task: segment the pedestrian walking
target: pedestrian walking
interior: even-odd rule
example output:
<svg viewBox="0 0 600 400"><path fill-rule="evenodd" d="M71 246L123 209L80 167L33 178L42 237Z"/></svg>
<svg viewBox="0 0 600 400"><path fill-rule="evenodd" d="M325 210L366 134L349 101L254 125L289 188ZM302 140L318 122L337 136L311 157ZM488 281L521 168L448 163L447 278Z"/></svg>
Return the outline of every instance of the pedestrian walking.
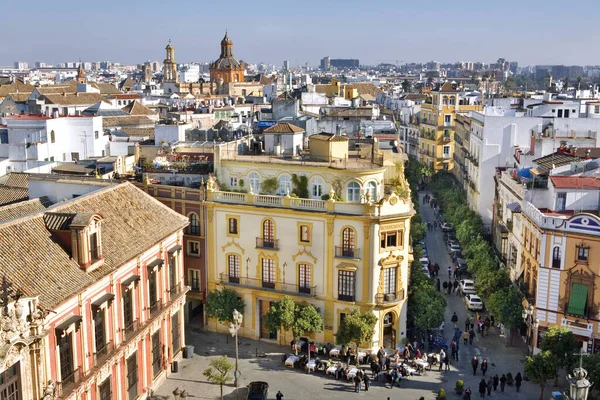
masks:
<svg viewBox="0 0 600 400"><path fill-rule="evenodd" d="M457 279L455 279L453 285L453 289L457 294L458 292L457 288L458 290L459 283Z"/></svg>
<svg viewBox="0 0 600 400"><path fill-rule="evenodd" d="M442 349L439 354L439 369L440 373L442 371L445 360L446 355L444 350Z"/></svg>
<svg viewBox="0 0 600 400"><path fill-rule="evenodd" d="M499 383L499 379L497 374L495 374L493 378L493 390L496 391L497 391L497 388Z"/></svg>
<svg viewBox="0 0 600 400"><path fill-rule="evenodd" d="M441 282L440 284L440 279L438 278L436 282L436 288L438 292L440 292L440 288ZM435 272L434 273L435 275Z"/></svg>
<svg viewBox="0 0 600 400"><path fill-rule="evenodd" d="M454 327L457 327L458 321L458 315L457 317L456 312L454 312L451 318L451 322L456 326Z"/></svg>
<svg viewBox="0 0 600 400"><path fill-rule="evenodd" d="M451 294L453 286L452 287L452 283L449 279L448 284L448 295Z"/></svg>
<svg viewBox="0 0 600 400"><path fill-rule="evenodd" d="M473 343L473 341L475 337L475 333L472 326L471 325L471 329L469 331L469 344L472 345Z"/></svg>
<svg viewBox="0 0 600 400"><path fill-rule="evenodd" d="M519 392L522 383L522 379L523 379L520 372L519 371L515 377L515 381L516 391Z"/></svg>
<svg viewBox="0 0 600 400"><path fill-rule="evenodd" d="M370 380L369 376L365 373L363 373L363 381L365 385L365 391L368 391L369 389L370 384Z"/></svg>
<svg viewBox="0 0 600 400"><path fill-rule="evenodd" d="M477 368L479 364L479 361L476 356L474 356L471 362L471 364L473 371L473 375L476 375Z"/></svg>
<svg viewBox="0 0 600 400"><path fill-rule="evenodd" d="M358 393L360 392L361 384L361 380L359 376L358 377L358 373L357 375L355 375L353 379L354 381L355 388L355 392Z"/></svg>
<svg viewBox="0 0 600 400"><path fill-rule="evenodd" d="M485 336L485 325L483 322L481 325L481 335L482 337Z"/></svg>
<svg viewBox="0 0 600 400"><path fill-rule="evenodd" d="M493 380L490 376L487 382L487 395L490 396L492 391L493 385Z"/></svg>
<svg viewBox="0 0 600 400"><path fill-rule="evenodd" d="M448 273L448 278L450 279L452 278L451 274L452 276L452 267L450 266L449 265L447 269Z"/></svg>
<svg viewBox="0 0 600 400"><path fill-rule="evenodd" d="M462 334L463 340L463 344L466 345L467 345L469 337L469 333L466 329Z"/></svg>
<svg viewBox="0 0 600 400"><path fill-rule="evenodd" d="M484 359L481 364L481 369L483 377L484 376L486 375L486 372L488 368L488 363L487 359Z"/></svg>
<svg viewBox="0 0 600 400"><path fill-rule="evenodd" d="M467 387L467 388L464 393L463 398L463 400L471 400L471 396L472 392L470 387ZM387 399L389 400L389 398Z"/></svg>
<svg viewBox="0 0 600 400"><path fill-rule="evenodd" d="M445 370L446 372L450 371L450 359L448 354L446 352L445 357Z"/></svg>
<svg viewBox="0 0 600 400"><path fill-rule="evenodd" d="M485 397L485 394L487 386L485 379L482 379L479 384L479 389L480 397Z"/></svg>
<svg viewBox="0 0 600 400"><path fill-rule="evenodd" d="M507 379L505 375L506 374L502 374L502 376L500 378L500 386L501 392L504 392L504 390Z"/></svg>
<svg viewBox="0 0 600 400"><path fill-rule="evenodd" d="M282 391L278 391L276 395L276 399L279 400L283 400L284 396L281 392Z"/></svg>

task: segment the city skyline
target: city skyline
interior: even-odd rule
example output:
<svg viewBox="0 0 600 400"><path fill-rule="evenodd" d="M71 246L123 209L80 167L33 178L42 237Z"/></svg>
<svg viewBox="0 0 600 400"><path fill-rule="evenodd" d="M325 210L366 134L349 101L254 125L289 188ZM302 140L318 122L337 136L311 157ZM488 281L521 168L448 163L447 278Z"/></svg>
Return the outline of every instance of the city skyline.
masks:
<svg viewBox="0 0 600 400"><path fill-rule="evenodd" d="M69 7L62 9L46 9L44 4L36 0L31 5L44 7L44 14L24 14L29 11L14 3L5 4L5 14L14 16L5 20L5 31L20 33L5 45L0 60L0 65L11 65L16 61L55 63L69 61L97 61L108 60L130 65L150 60L162 61L166 44L171 40L176 49L176 58L179 63L213 61L219 56L219 43L227 29L234 43L234 54L237 58L254 64L262 62L279 65L286 59L293 66L303 65L318 66L321 57L344 58L358 58L364 66L385 63L425 62L433 60L443 62L476 61L491 63L500 57L526 65L560 64L571 65L600 65L600 57L587 49L594 49L594 36L581 34L581 27L593 25L595 12L586 12L569 19L552 12L540 13L540 9L511 0L498 4L482 4L468 1L452 9L445 9L445 3L438 0L430 2L427 11L415 4L399 5L388 0L376 0L367 7L355 0L346 1L342 9L332 2L305 1L300 8L269 1L261 2L259 7L248 7L246 2L230 1L226 9L214 4L207 4L199 8L195 2L184 1L171 5L156 1L124 3L107 0L98 10L98 4L68 2ZM580 9L600 11L600 5L586 0L579 4ZM557 1L545 1L544 6L550 10ZM22 29L23 19L27 20L27 30Z"/></svg>

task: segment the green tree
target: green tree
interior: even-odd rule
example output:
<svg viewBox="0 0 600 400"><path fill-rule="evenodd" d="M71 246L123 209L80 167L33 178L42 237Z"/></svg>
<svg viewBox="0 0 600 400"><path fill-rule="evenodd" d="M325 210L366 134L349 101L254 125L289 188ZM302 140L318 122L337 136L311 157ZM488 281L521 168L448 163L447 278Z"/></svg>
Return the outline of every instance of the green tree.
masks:
<svg viewBox="0 0 600 400"><path fill-rule="evenodd" d="M412 84L406 78L401 84L402 90L406 93L410 92Z"/></svg>
<svg viewBox="0 0 600 400"><path fill-rule="evenodd" d="M318 308L316 308L312 305L297 305L296 310L296 315L292 329L295 336L297 337L307 333L318 333L323 331L323 320Z"/></svg>
<svg viewBox="0 0 600 400"><path fill-rule="evenodd" d="M477 276L477 285L480 293L481 293L486 297L488 297L495 293L499 290L506 287L510 286L510 280L507 273L506 269L486 268L488 269L479 269Z"/></svg>
<svg viewBox="0 0 600 400"><path fill-rule="evenodd" d="M491 314L495 316L495 319L503 323L509 329L520 327L523 321L522 316L522 297L520 291L511 285L501 289L490 295L487 303L487 307Z"/></svg>
<svg viewBox="0 0 600 400"><path fill-rule="evenodd" d="M220 385L220 396L221 400L223 400L223 386L233 378L229 374L233 369L234 367L228 360L227 356L225 355L215 359L211 359L210 363L210 367L203 371L203 375L206 377L209 382Z"/></svg>
<svg viewBox="0 0 600 400"><path fill-rule="evenodd" d="M378 319L373 313L368 311L361 313L358 309L354 309L350 314L346 315L344 322L340 325L336 334L336 344L347 345L354 343L357 349L363 343L370 342L374 334L374 328Z"/></svg>
<svg viewBox="0 0 600 400"><path fill-rule="evenodd" d="M293 327L295 318L296 304L291 296L284 296L282 300L272 303L271 306L265 316L265 326L271 331L275 331L283 329L284 335L284 341L287 341L285 334Z"/></svg>
<svg viewBox="0 0 600 400"><path fill-rule="evenodd" d="M543 395L546 382L555 377L556 369L556 364L554 355L549 351L544 351L544 352L537 354L532 357L527 357L525 365L525 375L534 383L540 385L540 395L539 399L543 400Z"/></svg>
<svg viewBox="0 0 600 400"><path fill-rule="evenodd" d="M231 321L234 310L237 310L243 314L245 307L245 303L232 289L224 288L223 290L210 292L207 297L206 309L206 313L208 317L217 319L220 322L226 322Z"/></svg>
<svg viewBox="0 0 600 400"><path fill-rule="evenodd" d="M541 342L540 347L541 351L549 351L554 356L556 363L555 379L558 379L558 369L563 368L567 370L570 370L576 361L576 356L572 355L579 351L580 347L576 341L572 333L568 328L560 326L553 326L548 329Z"/></svg>
<svg viewBox="0 0 600 400"><path fill-rule="evenodd" d="M276 193L276 192L279 188L279 181L274 177L264 179L260 184L260 189L262 194L272 195Z"/></svg>
<svg viewBox="0 0 600 400"><path fill-rule="evenodd" d="M588 379L592 382L600 382L600 355L591 354L583 358L583 367L588 373ZM594 387L598 387L595 384Z"/></svg>
<svg viewBox="0 0 600 400"><path fill-rule="evenodd" d="M308 178L304 175L292 174L293 193L297 196L301 198L308 198L309 196L308 182Z"/></svg>

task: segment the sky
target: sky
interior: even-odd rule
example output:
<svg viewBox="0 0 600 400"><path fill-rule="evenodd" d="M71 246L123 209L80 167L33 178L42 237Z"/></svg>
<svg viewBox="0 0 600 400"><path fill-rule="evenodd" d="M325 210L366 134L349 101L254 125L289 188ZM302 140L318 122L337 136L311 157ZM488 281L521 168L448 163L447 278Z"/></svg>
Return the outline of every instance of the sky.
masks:
<svg viewBox="0 0 600 400"><path fill-rule="evenodd" d="M358 58L362 64L396 63L437 61L444 62L471 61L494 62L500 57L526 65L543 64L600 65L600 53L598 49L597 17L600 13L600 0L581 0L572 3L555 0L452 1L350 0L255 1L223 0L129 0L77 1L67 0L51 3L39 0L30 0L26 2L7 1L2 4L3 23L0 32L0 66L11 66L16 61L56 63L70 61L109 61L134 64L150 60L163 62L165 55L164 49L170 38L175 48L175 57L178 63L214 61L220 54L220 42L227 29L233 42L234 57L249 63L263 62L278 65L289 59L291 66L306 65L317 66L321 57L344 58Z"/></svg>

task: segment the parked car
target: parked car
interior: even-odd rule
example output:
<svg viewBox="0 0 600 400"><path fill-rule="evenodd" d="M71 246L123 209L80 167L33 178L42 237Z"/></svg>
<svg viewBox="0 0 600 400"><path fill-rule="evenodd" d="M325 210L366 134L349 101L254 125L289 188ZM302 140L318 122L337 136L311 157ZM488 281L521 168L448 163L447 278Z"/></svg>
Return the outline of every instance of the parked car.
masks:
<svg viewBox="0 0 600 400"><path fill-rule="evenodd" d="M431 278L431 274L430 273L429 268L425 267L422 268L423 273L428 277L426 278Z"/></svg>
<svg viewBox="0 0 600 400"><path fill-rule="evenodd" d="M446 242L454 241L458 242L458 240L454 232L448 232L444 234L444 239L445 237Z"/></svg>
<svg viewBox="0 0 600 400"><path fill-rule="evenodd" d="M441 224L441 228L443 232L449 232L453 230L452 224L446 223L445 222Z"/></svg>
<svg viewBox="0 0 600 400"><path fill-rule="evenodd" d="M268 391L269 387L268 383L261 381L255 381L248 384L248 393L246 399L249 400L266 400L268 397Z"/></svg>
<svg viewBox="0 0 600 400"><path fill-rule="evenodd" d="M462 250L460 245L459 243L454 241L451 241L447 243L448 252L451 253L454 251L460 251Z"/></svg>
<svg viewBox="0 0 600 400"><path fill-rule="evenodd" d="M483 303L481 299L478 295L472 294L467 294L464 298L465 304L467 309L469 310L476 311L480 311L484 309L484 307Z"/></svg>
<svg viewBox="0 0 600 400"><path fill-rule="evenodd" d="M428 258L427 257L423 257L419 259L419 261L421 264L423 268L428 268L430 264L430 262Z"/></svg>
<svg viewBox="0 0 600 400"><path fill-rule="evenodd" d="M467 267L467 263L465 259L461 258L457 258L455 262L455 264L457 267L459 273L463 274L468 272Z"/></svg>
<svg viewBox="0 0 600 400"><path fill-rule="evenodd" d="M423 248L422 251L423 257L427 257L428 259L428 253L426 248Z"/></svg>
<svg viewBox="0 0 600 400"><path fill-rule="evenodd" d="M459 281L459 290L462 295L470 294L474 294L476 293L474 281L468 279L464 279Z"/></svg>
<svg viewBox="0 0 600 400"><path fill-rule="evenodd" d="M459 258L464 258L463 254L462 254L461 250L455 250L450 253L450 257L451 256L453 262L456 263L456 260Z"/></svg>

